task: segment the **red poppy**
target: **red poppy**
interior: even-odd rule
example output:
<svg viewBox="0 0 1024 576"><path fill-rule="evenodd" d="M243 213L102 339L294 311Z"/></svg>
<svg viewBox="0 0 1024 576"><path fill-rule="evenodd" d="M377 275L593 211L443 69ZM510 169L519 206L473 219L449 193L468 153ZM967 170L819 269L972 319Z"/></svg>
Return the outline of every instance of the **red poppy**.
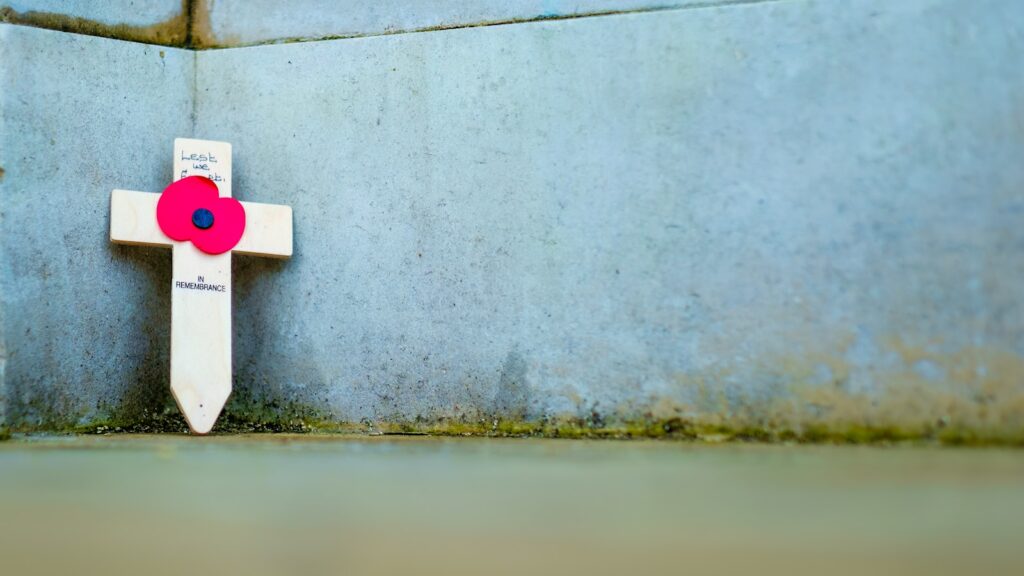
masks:
<svg viewBox="0 0 1024 576"><path fill-rule="evenodd" d="M204 253L216 255L231 250L240 240L245 228L245 212L241 203L230 197L219 197L219 190L214 182L202 176L189 176L171 184L162 192L157 205L157 221L164 234L176 241L190 241Z"/></svg>

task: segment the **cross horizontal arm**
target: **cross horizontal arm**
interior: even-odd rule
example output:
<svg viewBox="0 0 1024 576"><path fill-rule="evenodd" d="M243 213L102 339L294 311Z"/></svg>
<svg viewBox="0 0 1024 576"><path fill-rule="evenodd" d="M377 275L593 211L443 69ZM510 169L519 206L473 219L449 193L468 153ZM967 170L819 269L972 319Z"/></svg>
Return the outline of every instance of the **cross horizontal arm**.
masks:
<svg viewBox="0 0 1024 576"><path fill-rule="evenodd" d="M110 229L110 240L115 243L135 245L170 247L173 241L162 233L156 219L156 206L161 194L114 189L111 196Z"/></svg>
<svg viewBox="0 0 1024 576"><path fill-rule="evenodd" d="M261 203L242 202L246 216L246 225L243 235L232 251L237 254L260 256L278 258L290 258L293 251L293 229L292 210L290 206Z"/></svg>
<svg viewBox="0 0 1024 576"><path fill-rule="evenodd" d="M114 243L151 246L170 247L173 242L160 229L155 216L160 193L141 192L124 190L113 190L111 198L110 240ZM238 254L281 258L291 257L293 249L293 228L291 207L282 205L242 202L246 216L246 229L233 251Z"/></svg>

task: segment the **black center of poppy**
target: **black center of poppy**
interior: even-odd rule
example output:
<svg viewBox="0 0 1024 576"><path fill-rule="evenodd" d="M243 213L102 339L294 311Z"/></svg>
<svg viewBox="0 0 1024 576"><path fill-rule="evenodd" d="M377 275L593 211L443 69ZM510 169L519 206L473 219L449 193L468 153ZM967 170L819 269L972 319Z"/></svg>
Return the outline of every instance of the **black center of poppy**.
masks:
<svg viewBox="0 0 1024 576"><path fill-rule="evenodd" d="M192 213L192 221L195 226L200 229L208 229L214 224L214 218L212 212L204 208L199 208Z"/></svg>

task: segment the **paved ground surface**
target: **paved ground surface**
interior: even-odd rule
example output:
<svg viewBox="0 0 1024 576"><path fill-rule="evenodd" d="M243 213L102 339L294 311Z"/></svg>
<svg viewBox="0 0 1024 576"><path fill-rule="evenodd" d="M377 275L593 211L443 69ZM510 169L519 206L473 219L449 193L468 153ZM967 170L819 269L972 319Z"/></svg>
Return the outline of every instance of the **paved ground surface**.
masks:
<svg viewBox="0 0 1024 576"><path fill-rule="evenodd" d="M461 574L550 573L734 572L778 573L1015 574L1024 560L1024 451L922 448L712 445L678 443L451 439L404 437L233 436L200 438L176 436L24 437L0 444L0 555L10 574L68 571L80 573L290 573L294 574L400 572Z"/></svg>

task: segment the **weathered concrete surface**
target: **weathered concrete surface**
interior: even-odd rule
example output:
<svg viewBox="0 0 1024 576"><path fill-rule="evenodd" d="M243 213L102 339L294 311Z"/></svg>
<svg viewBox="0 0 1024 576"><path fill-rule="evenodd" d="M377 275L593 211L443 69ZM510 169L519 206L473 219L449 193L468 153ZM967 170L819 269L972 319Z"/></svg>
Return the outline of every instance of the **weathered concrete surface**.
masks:
<svg viewBox="0 0 1024 576"><path fill-rule="evenodd" d="M167 45L184 45L188 37L190 18L188 7L190 3L186 0L0 0L0 21L77 33Z"/></svg>
<svg viewBox="0 0 1024 576"><path fill-rule="evenodd" d="M617 418L683 418L755 426L818 422L925 430L947 426L1020 430L1024 424L1024 225L1024 69L1018 65L1024 30L1024 5L1014 1L863 1L848 3L797 1L537 23L198 53L197 137L233 140L239 197L294 205L297 256L287 264L239 260L236 301L238 391L255 404L316 406L345 421L421 421L577 417L598 425Z"/></svg>
<svg viewBox="0 0 1024 576"><path fill-rule="evenodd" d="M169 254L112 246L106 240L109 189L117 187L157 190L168 180L170 140L180 135L233 141L238 198L292 204L295 210L296 256L289 262L235 259L235 396L228 414L244 419L302 416L327 421L451 428L457 422L570 420L594 427L651 423L745 429L891 429L897 434L937 434L946 429L1018 439L1024 429L1024 163L1023 4L1012 0L863 0L853 3L795 0L190 53L50 32L3 26L3 37L0 264L8 420L17 428L48 428L109 418L137 419L166 406Z"/></svg>
<svg viewBox="0 0 1024 576"><path fill-rule="evenodd" d="M170 180L173 136L191 133L193 52L11 25L0 25L0 268L0 385L5 385L9 418L22 427L50 427L90 420L113 406L162 406L167 393L168 343L170 255L160 250L111 246L108 237L109 196L113 187L159 191Z"/></svg>
<svg viewBox="0 0 1024 576"><path fill-rule="evenodd" d="M357 0L341 3L325 0L300 0L292 2L269 0L193 0L118 0L111 2L44 0L0 0L0 21L90 35L181 47L234 47L262 43L386 34L419 30L483 25L527 20L560 18L724 4L743 4L778 0L504 0Z"/></svg>
<svg viewBox="0 0 1024 576"><path fill-rule="evenodd" d="M200 0L194 24L194 37L198 46L234 46L297 40L374 35L426 29L457 27L545 18L556 18L646 10L658 10L707 5L763 2L767 0L405 0L352 0L342 3L319 0L301 0L286 2L271 0Z"/></svg>

